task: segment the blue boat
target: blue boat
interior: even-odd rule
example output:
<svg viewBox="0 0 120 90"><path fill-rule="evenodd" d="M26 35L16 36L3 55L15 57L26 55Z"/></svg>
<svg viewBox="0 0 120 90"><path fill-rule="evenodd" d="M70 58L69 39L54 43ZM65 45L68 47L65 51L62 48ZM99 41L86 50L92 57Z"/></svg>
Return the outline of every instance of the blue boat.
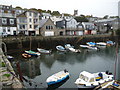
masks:
<svg viewBox="0 0 120 90"><path fill-rule="evenodd" d="M94 42L87 42L86 44L90 46L95 46L97 44Z"/></svg>
<svg viewBox="0 0 120 90"><path fill-rule="evenodd" d="M63 81L64 80L69 77L69 72L66 70L62 70L64 71L61 71L52 75L53 76L48 77L46 81L48 85L51 85L56 84Z"/></svg>

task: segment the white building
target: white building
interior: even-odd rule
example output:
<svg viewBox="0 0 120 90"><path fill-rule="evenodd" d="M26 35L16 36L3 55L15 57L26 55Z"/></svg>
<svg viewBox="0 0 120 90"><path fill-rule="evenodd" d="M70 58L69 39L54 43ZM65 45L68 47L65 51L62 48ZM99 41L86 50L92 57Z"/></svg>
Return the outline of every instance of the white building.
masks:
<svg viewBox="0 0 120 90"><path fill-rule="evenodd" d="M13 6L0 5L0 33L2 33L2 35L6 35L4 34L9 35L16 35L17 34L16 29L17 29L16 26L16 17L15 12L12 7Z"/></svg>
<svg viewBox="0 0 120 90"><path fill-rule="evenodd" d="M17 17L17 22L18 26L17 24L18 32L18 33L22 32L27 35L39 35L39 15L40 15L37 11L31 10L27 10L29 11L26 11L18 16Z"/></svg>

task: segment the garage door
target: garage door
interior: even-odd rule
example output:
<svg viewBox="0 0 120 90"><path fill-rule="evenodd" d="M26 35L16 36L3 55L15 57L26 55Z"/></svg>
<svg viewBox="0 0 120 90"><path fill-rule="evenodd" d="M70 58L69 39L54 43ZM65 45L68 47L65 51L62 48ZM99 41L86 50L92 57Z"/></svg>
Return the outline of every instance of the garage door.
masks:
<svg viewBox="0 0 120 90"><path fill-rule="evenodd" d="M78 31L77 30L76 35L83 35L83 31Z"/></svg>
<svg viewBox="0 0 120 90"><path fill-rule="evenodd" d="M54 36L54 32L52 31L46 31L45 34L45 36Z"/></svg>

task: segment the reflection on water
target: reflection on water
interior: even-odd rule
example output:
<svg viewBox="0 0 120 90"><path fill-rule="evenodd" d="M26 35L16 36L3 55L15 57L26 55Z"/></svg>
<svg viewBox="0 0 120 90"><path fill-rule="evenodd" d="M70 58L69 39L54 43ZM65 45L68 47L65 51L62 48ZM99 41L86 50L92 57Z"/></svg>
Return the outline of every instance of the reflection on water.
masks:
<svg viewBox="0 0 120 90"><path fill-rule="evenodd" d="M97 72L105 71L108 70L113 73L114 73L114 69L115 57L116 57L115 52L115 47L109 47L101 49L98 51L90 51L79 48L83 51L81 53L63 52L54 51L50 54L45 55L41 55L41 56L37 58L27 59L22 58L20 53L16 54L13 54L16 59L15 61L17 61L19 60L21 67L21 68L23 75L24 76L28 79L36 83L37 88L40 88L47 87L46 80L47 78L53 74L65 69L67 69L68 70L70 74L70 78L63 84L58 85L59 88L77 88L77 87L74 83L75 81L78 77L80 72L84 71L85 70L92 73ZM33 87L36 85L31 85L31 86L25 82L24 83L26 87ZM120 77L119 72L118 70L117 77ZM120 68L119 65L118 68ZM41 82L41 86L40 84ZM18 56L15 56L16 55Z"/></svg>

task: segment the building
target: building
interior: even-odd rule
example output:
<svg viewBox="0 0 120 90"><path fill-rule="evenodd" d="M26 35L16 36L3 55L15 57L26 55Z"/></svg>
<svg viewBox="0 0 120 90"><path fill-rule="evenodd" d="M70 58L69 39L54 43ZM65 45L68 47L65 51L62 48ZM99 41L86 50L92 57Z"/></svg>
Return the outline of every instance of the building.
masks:
<svg viewBox="0 0 120 90"><path fill-rule="evenodd" d="M96 34L97 33L97 29L94 23L90 22L82 22L84 29L84 33L85 35Z"/></svg>
<svg viewBox="0 0 120 90"><path fill-rule="evenodd" d="M77 16L78 14L78 10L74 10L74 16Z"/></svg>
<svg viewBox="0 0 120 90"><path fill-rule="evenodd" d="M118 27L119 23L119 20L116 18L111 18L107 19L98 20L94 23L97 25L97 29L99 33L107 33L112 30L116 30L120 27Z"/></svg>
<svg viewBox="0 0 120 90"><path fill-rule="evenodd" d="M12 4L11 6L1 5L0 6L0 34L1 32L3 36L4 34L9 35L17 35L17 30L16 17L15 12L12 7Z"/></svg>
<svg viewBox="0 0 120 90"><path fill-rule="evenodd" d="M65 18L62 20L57 22L56 24L57 28L64 29L65 29L66 36L67 35L83 35L83 29L81 25L81 24L78 23L74 18L70 18L66 19Z"/></svg>
<svg viewBox="0 0 120 90"><path fill-rule="evenodd" d="M23 13L17 16L17 23L18 33L22 32L27 35L34 35L32 36L36 35L39 35L39 24L40 16L39 18L40 14L36 11L32 10L28 10Z"/></svg>
<svg viewBox="0 0 120 90"><path fill-rule="evenodd" d="M39 26L40 34L43 36L56 36L58 32L57 33L57 29L53 22L50 18L46 18L48 19L44 19L40 20L40 24L39 22L40 28Z"/></svg>

